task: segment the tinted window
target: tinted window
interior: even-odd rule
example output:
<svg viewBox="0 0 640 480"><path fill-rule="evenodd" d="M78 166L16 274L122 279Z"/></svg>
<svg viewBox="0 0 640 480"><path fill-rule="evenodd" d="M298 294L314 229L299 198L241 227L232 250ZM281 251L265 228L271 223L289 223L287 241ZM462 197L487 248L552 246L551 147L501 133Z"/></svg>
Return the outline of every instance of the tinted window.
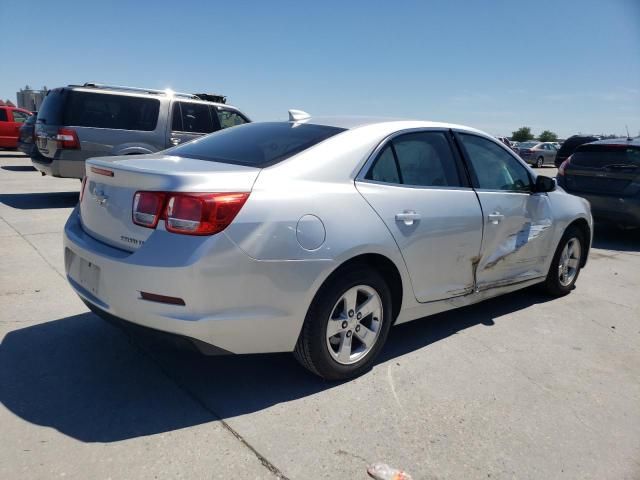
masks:
<svg viewBox="0 0 640 480"><path fill-rule="evenodd" d="M571 137L565 141L562 145L559 150L559 156L568 156L580 145L594 141L598 139L595 137L582 137L576 136L578 137Z"/></svg>
<svg viewBox="0 0 640 480"><path fill-rule="evenodd" d="M62 122L62 114L66 98L69 91L64 89L56 89L54 90L50 90L44 99L42 104L38 113L37 122L40 123L45 123L49 125L60 125Z"/></svg>
<svg viewBox="0 0 640 480"><path fill-rule="evenodd" d="M391 144L388 144L382 151L371 170L367 176L368 179L381 182L401 184L398 172L397 165Z"/></svg>
<svg viewBox="0 0 640 480"><path fill-rule="evenodd" d="M14 122L20 123L24 123L32 115L28 115L27 113L15 110L13 110L13 116Z"/></svg>
<svg viewBox="0 0 640 480"><path fill-rule="evenodd" d="M418 132L404 135L394 138L382 152L367 176L368 179L391 183L398 183L415 186L460 186L457 168L446 135L442 132Z"/></svg>
<svg viewBox="0 0 640 480"><path fill-rule="evenodd" d="M178 131L196 133L210 133L217 129L217 121L215 127L209 110L209 106L205 104L182 102L177 102L174 106L172 125L174 131ZM181 113L177 120L177 107Z"/></svg>
<svg viewBox="0 0 640 480"><path fill-rule="evenodd" d="M62 124L68 125L101 128L148 131L155 130L157 122L160 102L156 99L117 95L72 91L68 96Z"/></svg>
<svg viewBox="0 0 640 480"><path fill-rule="evenodd" d="M0 121L8 121L8 117L5 109L0 108Z"/></svg>
<svg viewBox="0 0 640 480"><path fill-rule="evenodd" d="M477 179L477 187L483 189L527 192L531 191L531 180L526 168L510 154L497 144L479 136L464 134L459 135Z"/></svg>
<svg viewBox="0 0 640 480"><path fill-rule="evenodd" d="M294 124L286 122L264 122L262 123L250 123L233 128L225 129L185 144L167 150L167 154L212 161L252 166L263 167L282 161L315 145L345 130L333 127L310 124Z"/></svg>
<svg viewBox="0 0 640 480"><path fill-rule="evenodd" d="M631 166L640 167L640 147L620 145L590 145L578 148L573 155L571 159L571 166L577 166L595 168L600 169L606 167L615 166L614 169L619 168L624 170L623 166Z"/></svg>
<svg viewBox="0 0 640 480"><path fill-rule="evenodd" d="M220 108L214 108L215 112L217 115L221 128L226 128L243 124L247 122L247 120L237 112L232 110L228 110Z"/></svg>

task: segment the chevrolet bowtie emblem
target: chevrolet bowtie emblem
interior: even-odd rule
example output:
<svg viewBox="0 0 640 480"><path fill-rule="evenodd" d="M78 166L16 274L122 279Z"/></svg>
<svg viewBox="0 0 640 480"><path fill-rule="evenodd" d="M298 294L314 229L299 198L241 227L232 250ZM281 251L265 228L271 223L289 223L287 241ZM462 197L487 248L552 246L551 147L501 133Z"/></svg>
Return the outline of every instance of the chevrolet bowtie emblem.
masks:
<svg viewBox="0 0 640 480"><path fill-rule="evenodd" d="M108 198L108 196L104 194L105 193L101 190L95 190L94 193L94 198L97 204L101 206L105 206L107 202Z"/></svg>

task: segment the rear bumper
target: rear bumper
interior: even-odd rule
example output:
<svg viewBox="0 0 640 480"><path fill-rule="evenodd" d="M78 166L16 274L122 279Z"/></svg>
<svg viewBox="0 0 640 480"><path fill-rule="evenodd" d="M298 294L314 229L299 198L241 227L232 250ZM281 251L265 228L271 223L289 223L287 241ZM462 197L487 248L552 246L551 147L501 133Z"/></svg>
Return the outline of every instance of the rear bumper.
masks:
<svg viewBox="0 0 640 480"><path fill-rule="evenodd" d="M333 268L333 261L257 261L246 255L224 233L209 237L195 237L176 235L156 230L139 249L132 253L114 248L94 239L83 231L76 208L65 225L64 240L66 272L70 287L102 317L123 320L137 325L203 342L230 353L260 353L293 351L307 310L320 279ZM141 298L141 291L184 299L185 306L148 301ZM88 285L86 275L88 263L99 269L92 287Z"/></svg>
<svg viewBox="0 0 640 480"><path fill-rule="evenodd" d="M82 179L85 174L85 163L84 159L79 160L75 159L72 160L56 158L48 158L43 156L35 147L31 157L33 167L47 175L55 177L74 178Z"/></svg>
<svg viewBox="0 0 640 480"><path fill-rule="evenodd" d="M584 198L590 202L592 215L596 220L632 226L640 226L640 197L624 197L608 195L602 195L587 193L568 191L570 193Z"/></svg>

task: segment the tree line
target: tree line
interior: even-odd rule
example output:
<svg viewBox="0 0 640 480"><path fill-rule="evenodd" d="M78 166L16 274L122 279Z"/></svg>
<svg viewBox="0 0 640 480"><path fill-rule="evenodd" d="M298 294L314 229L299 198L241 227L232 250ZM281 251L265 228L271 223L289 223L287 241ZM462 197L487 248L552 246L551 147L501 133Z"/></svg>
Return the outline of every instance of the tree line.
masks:
<svg viewBox="0 0 640 480"><path fill-rule="evenodd" d="M517 130L512 132L511 140L521 142L533 140L537 140L541 142L555 142L558 140L558 136L556 133L549 130L545 130L536 138L531 131L531 127L522 127ZM603 139L614 138L619 138L619 136L614 134L608 135L600 135Z"/></svg>

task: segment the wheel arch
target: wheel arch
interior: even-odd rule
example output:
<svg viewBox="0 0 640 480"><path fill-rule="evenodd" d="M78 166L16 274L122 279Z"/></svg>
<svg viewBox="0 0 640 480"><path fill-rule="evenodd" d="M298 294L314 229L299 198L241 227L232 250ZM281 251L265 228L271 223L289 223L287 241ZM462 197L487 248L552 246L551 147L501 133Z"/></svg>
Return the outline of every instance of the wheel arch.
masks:
<svg viewBox="0 0 640 480"><path fill-rule="evenodd" d="M570 223L565 231L571 228L575 228L580 231L583 235L586 243L585 248L585 253L582 257L580 266L584 267L586 264L589 252L591 245L592 234L591 229L588 222L583 218L577 218Z"/></svg>
<svg viewBox="0 0 640 480"><path fill-rule="evenodd" d="M348 259L343 262L332 271L323 282L316 295L318 295L325 285L329 284L333 278L338 275L345 269L357 266L365 266L374 269L380 273L385 280L391 292L392 300L392 318L394 323L398 316L402 307L404 292L403 280L400 271L394 262L388 257L379 253L362 253Z"/></svg>

